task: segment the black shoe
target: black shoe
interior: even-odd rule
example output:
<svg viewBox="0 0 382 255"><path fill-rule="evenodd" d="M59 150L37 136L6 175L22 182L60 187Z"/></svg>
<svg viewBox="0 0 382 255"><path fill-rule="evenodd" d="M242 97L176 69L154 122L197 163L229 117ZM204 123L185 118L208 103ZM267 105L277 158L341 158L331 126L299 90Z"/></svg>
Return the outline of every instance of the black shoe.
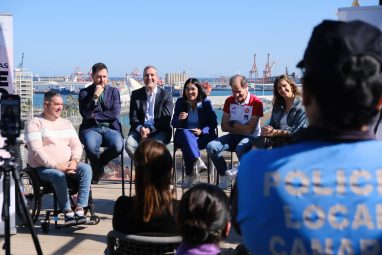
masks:
<svg viewBox="0 0 382 255"><path fill-rule="evenodd" d="M75 217L78 225L79 224L85 224L87 221L87 219L84 213L84 210L83 209L79 209L81 210L77 210L75 213Z"/></svg>
<svg viewBox="0 0 382 255"><path fill-rule="evenodd" d="M101 178L104 174L104 167L101 168L101 169L94 171L93 172L92 184L98 184Z"/></svg>
<svg viewBox="0 0 382 255"><path fill-rule="evenodd" d="M70 211L68 213L67 211L64 215L65 226L72 226L77 225L77 221L76 221L74 212Z"/></svg>

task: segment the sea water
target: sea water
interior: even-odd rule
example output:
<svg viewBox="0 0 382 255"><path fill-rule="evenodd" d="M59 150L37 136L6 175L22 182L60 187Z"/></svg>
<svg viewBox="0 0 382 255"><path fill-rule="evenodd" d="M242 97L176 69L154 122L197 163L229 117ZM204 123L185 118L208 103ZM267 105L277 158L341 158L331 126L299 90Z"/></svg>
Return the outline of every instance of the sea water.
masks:
<svg viewBox="0 0 382 255"><path fill-rule="evenodd" d="M45 96L41 93L35 93L33 99L33 103L34 107L42 107L43 105L43 96ZM212 90L210 96L227 96L231 95L231 91L229 90ZM124 126L129 126L129 119L128 114L126 114L121 116L121 124ZM264 95L267 96L271 95L274 93L271 91L256 90L255 95L260 96ZM215 111L219 125L220 125L221 120L223 113L224 112L220 109L215 109ZM66 104L68 100L68 96L72 96L74 100L78 100L78 95L74 94L71 95L62 95L63 100L65 105ZM253 91L250 92L253 93Z"/></svg>

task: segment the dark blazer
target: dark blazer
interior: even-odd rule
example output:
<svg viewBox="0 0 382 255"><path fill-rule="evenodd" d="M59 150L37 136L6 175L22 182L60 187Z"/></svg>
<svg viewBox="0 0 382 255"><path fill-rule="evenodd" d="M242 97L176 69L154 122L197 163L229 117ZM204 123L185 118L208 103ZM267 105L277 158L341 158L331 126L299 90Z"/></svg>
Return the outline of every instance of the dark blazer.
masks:
<svg viewBox="0 0 382 255"><path fill-rule="evenodd" d="M154 112L154 126L157 131L161 131L166 132L170 141L172 134L170 123L171 119L173 110L173 100L171 94L158 86L158 91L156 95L155 101ZM132 95L130 101L130 111L129 113L131 130L135 130L140 125L144 125L145 116L147 108L146 104L147 102L147 96L145 86L132 92Z"/></svg>
<svg viewBox="0 0 382 255"><path fill-rule="evenodd" d="M82 124L80 126L80 134L84 131L90 128L93 128L97 126L97 121L106 122L110 122L110 128L119 131L122 136L121 125L119 121L121 108L120 95L118 89L107 85L104 91L103 99L102 103L95 104L93 97L96 85L92 84L86 88L81 89L79 93L79 107L80 113L83 118Z"/></svg>
<svg viewBox="0 0 382 255"><path fill-rule="evenodd" d="M203 136L204 135L208 134L212 135L216 135L215 130L217 126L217 117L212 107L210 99L206 99L201 102L202 103L201 107L197 107L199 122L199 127L202 131ZM178 117L180 113L180 112L185 111L185 100L182 96L181 98L178 98L175 105L174 116L172 120L172 126L175 128L186 128L186 121L180 121Z"/></svg>

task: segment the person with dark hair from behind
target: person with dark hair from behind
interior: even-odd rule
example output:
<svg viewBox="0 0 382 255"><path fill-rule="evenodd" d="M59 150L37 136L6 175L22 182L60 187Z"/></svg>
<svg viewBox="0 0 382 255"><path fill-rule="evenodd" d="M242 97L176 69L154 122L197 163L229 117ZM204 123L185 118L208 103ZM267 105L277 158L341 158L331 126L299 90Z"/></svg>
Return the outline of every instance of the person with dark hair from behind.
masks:
<svg viewBox="0 0 382 255"><path fill-rule="evenodd" d="M179 205L177 220L179 231L183 238L182 242L178 248L176 254L179 255L201 255L205 254L212 255L221 253L218 243L224 238L227 237L230 230L230 223L229 202L225 193L218 187L214 185L202 183L192 187L183 195Z"/></svg>
<svg viewBox="0 0 382 255"><path fill-rule="evenodd" d="M199 172L207 169L207 168L201 157L199 150L204 149L209 142L218 137L215 130L217 126L217 117L212 107L211 102L207 97L199 81L194 78L190 78L185 83L183 89L183 96L177 99L175 106L173 119L172 120L172 125L176 130L174 140L175 145L181 148L185 164L186 174L186 178L181 188L189 188L197 179Z"/></svg>
<svg viewBox="0 0 382 255"><path fill-rule="evenodd" d="M279 147L291 143L295 134L303 127L306 125L306 117L305 110L302 103L301 93L293 80L284 74L277 77L274 82L273 89L272 112L269 125L262 127L260 136L255 143L254 147L261 148Z"/></svg>
<svg viewBox="0 0 382 255"><path fill-rule="evenodd" d="M117 200L114 207L113 218L112 223L113 229L127 234L151 232L157 232L169 234L176 234L177 230L174 213L176 202L173 197L170 187L171 182L172 158L170 153L164 144L153 139L147 138L141 142L134 154L135 160L134 162L136 170L136 195L133 197L120 196Z"/></svg>
<svg viewBox="0 0 382 255"><path fill-rule="evenodd" d="M93 176L92 183L97 184L104 173L104 168L110 160L114 159L122 152L123 144L123 139L121 125L119 121L121 108L120 95L118 89L108 84L108 70L105 64L101 63L95 63L92 68L92 74L93 84L80 90L79 95L79 109L80 113L83 118L80 128L80 139L83 144L93 170ZM101 146L106 148L101 154L100 150Z"/></svg>
<svg viewBox="0 0 382 255"><path fill-rule="evenodd" d="M303 71L303 102L309 123L308 128L302 130L297 143L272 150L253 150L242 158L238 176L237 221L247 247L255 254L382 254L382 231L380 221L381 209L382 143L376 140L369 125L374 121L382 107L382 32L377 28L362 21L343 22L326 20L314 28L302 61L298 65Z"/></svg>

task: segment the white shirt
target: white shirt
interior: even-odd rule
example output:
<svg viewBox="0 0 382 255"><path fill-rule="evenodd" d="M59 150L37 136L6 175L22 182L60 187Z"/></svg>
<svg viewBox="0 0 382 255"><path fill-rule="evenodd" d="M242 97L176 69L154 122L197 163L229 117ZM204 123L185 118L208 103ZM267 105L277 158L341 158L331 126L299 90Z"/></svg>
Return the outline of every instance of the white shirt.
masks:
<svg viewBox="0 0 382 255"><path fill-rule="evenodd" d="M282 130L286 130L288 128L287 119L289 112L285 112L283 116L280 121L280 129Z"/></svg>
<svg viewBox="0 0 382 255"><path fill-rule="evenodd" d="M155 89L150 93L146 90L147 101L146 102L146 109L144 125L147 126L149 126L151 128L151 132L153 132L156 130L154 126L154 114L155 100L158 89L156 86ZM140 132L140 130L142 127L142 125L139 125L136 129L136 131Z"/></svg>

